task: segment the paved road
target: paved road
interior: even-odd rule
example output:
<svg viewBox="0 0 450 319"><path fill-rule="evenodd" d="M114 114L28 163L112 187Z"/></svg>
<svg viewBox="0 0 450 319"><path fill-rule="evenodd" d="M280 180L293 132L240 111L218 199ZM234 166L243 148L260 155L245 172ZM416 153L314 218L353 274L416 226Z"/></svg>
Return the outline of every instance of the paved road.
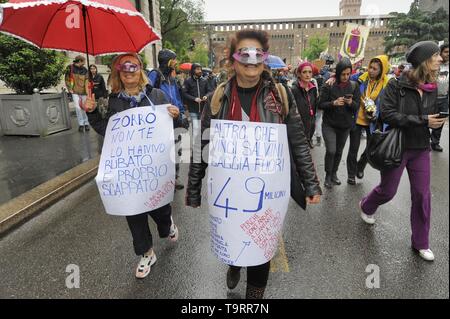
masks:
<svg viewBox="0 0 450 319"><path fill-rule="evenodd" d="M0 240L0 298L239 298L245 295L245 275L235 291L229 292L225 286L226 266L219 263L209 251L209 228L206 208L195 210L183 206L184 192L175 194L174 217L180 229L180 242L174 245L158 239L154 247L159 260L145 281L134 280L134 270L137 260L133 253L130 235L124 218L112 217L105 214L95 185L92 181L23 226ZM443 141L446 152L441 154L433 153L432 170L433 215L431 235L431 245L438 259L433 263L423 262L410 248L410 234L409 213L410 198L407 174L403 178L397 195L393 201L380 209L377 223L373 228L360 221L357 204L360 198L374 187L379 180L378 173L369 167L366 173L366 179L355 186L343 185L325 193L321 204L304 212L291 203L287 217L279 254L274 260L266 298L449 298L449 248L448 127L445 128ZM69 263L80 266L81 280L79 289L66 289L66 267ZM367 289L365 283L368 275L365 271L369 263L380 266L381 285L380 289ZM312 150L322 179L324 147ZM338 174L345 181L345 164L343 163ZM188 169L182 167L184 175ZM155 231L154 223L150 228Z"/></svg>

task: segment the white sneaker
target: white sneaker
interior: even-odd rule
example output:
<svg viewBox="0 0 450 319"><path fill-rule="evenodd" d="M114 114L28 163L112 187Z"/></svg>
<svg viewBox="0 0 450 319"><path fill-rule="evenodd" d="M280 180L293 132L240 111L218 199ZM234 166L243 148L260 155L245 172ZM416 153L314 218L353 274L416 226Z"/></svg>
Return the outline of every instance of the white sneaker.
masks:
<svg viewBox="0 0 450 319"><path fill-rule="evenodd" d="M179 236L179 232L177 227L172 220L172 226L171 224L170 230L169 237L168 237L171 242L175 242L177 241Z"/></svg>
<svg viewBox="0 0 450 319"><path fill-rule="evenodd" d="M361 205L361 201L360 200L359 205L361 212L361 217L365 223L371 225L375 224L376 220L373 216L368 215L363 212Z"/></svg>
<svg viewBox="0 0 450 319"><path fill-rule="evenodd" d="M430 249L425 249L427 250L419 250L419 253L420 257L427 261L434 261L435 259L435 257L433 253Z"/></svg>
<svg viewBox="0 0 450 319"><path fill-rule="evenodd" d="M152 264L153 266L156 262L156 256L154 252L151 253L153 254L149 256L147 255L143 255L139 263L138 264L136 271L136 278L141 279L143 279L149 275L151 268Z"/></svg>

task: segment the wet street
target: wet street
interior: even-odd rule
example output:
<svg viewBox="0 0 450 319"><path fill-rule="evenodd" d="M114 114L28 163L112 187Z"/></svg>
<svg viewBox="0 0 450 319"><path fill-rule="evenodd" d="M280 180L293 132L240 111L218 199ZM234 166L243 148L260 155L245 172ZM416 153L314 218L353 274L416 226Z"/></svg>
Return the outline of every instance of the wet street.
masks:
<svg viewBox="0 0 450 319"><path fill-rule="evenodd" d="M183 298L240 298L245 296L246 276L244 272L238 287L233 291L228 291L225 284L226 265L219 263L210 251L210 235L207 208L193 209L184 207L184 191L175 193L174 218L180 230L179 242L175 244L155 239L155 250L158 260L145 280L139 281L134 278L135 267L139 259L134 254L131 238L125 218L108 216L104 211L96 186L93 180L19 228L0 239L0 298ZM365 179L354 186L347 185L345 161L340 167L339 176L344 183L330 191L325 189L321 204L310 207L304 212L291 201L277 255L273 263L265 298L449 298L449 149L447 125L443 133L442 143L445 153L432 153L432 213L431 248L437 257L435 263L426 263L410 247L410 197L408 175L404 174L395 200L379 208L376 226L366 225L359 217L358 201L379 182L379 173L368 166ZM72 264L80 266L80 288L70 289L66 288L66 267ZM366 288L366 278L371 274L365 271L368 265L377 265L380 271L380 289ZM320 179L324 177L323 158L324 146L312 149ZM187 165L182 165L182 179L186 181ZM150 221L152 233L156 235L156 226ZM26 151L21 149L21 156L25 156Z"/></svg>

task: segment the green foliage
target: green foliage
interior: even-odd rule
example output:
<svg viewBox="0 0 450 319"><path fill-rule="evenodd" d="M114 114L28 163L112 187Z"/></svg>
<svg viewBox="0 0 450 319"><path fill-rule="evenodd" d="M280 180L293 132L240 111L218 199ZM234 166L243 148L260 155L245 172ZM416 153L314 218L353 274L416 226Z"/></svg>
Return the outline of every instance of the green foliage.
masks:
<svg viewBox="0 0 450 319"><path fill-rule="evenodd" d="M385 53L395 55L392 53L399 50L398 54L403 54L405 49L406 48L420 41L431 40L436 41L448 41L449 25L448 21L449 17L446 11L442 8L432 13L419 11L418 1L414 1L412 4L408 13L391 13L394 17L390 22L389 27L392 31L390 35L385 38Z"/></svg>
<svg viewBox="0 0 450 319"><path fill-rule="evenodd" d="M304 51L304 57L305 57L310 61L314 60L319 58L321 53L325 51L327 49L329 42L329 37L312 36L308 42L308 46L307 47Z"/></svg>
<svg viewBox="0 0 450 319"><path fill-rule="evenodd" d="M42 50L18 39L6 35L0 34L0 79L4 82L6 86L14 90L19 94L32 94L35 87L40 90L49 88L58 85L65 70L66 57L62 53L49 50Z"/></svg>
<svg viewBox="0 0 450 319"><path fill-rule="evenodd" d="M192 52L190 55L190 61L192 61L194 63L198 63L202 65L203 67L207 67L209 62L208 51L208 50L206 47L202 46L196 46L196 47Z"/></svg>
<svg viewBox="0 0 450 319"><path fill-rule="evenodd" d="M182 62L189 62L188 52L194 33L194 25L203 22L204 12L204 0L160 0L160 6L162 37L163 47L170 49L176 52L178 56L178 60Z"/></svg>

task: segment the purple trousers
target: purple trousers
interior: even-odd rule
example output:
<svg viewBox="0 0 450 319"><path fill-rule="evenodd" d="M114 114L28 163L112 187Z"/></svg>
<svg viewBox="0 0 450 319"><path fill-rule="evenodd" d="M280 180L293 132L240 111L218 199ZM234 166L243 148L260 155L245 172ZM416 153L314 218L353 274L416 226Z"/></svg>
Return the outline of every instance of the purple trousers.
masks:
<svg viewBox="0 0 450 319"><path fill-rule="evenodd" d="M411 191L411 202L412 200L411 213L412 245L416 250L429 249L429 236L431 213L430 167L430 150L406 150L403 155L403 159L400 167L381 172L381 181L379 185L362 200L361 205L363 212L368 215L374 215L378 207L393 199L397 191L404 169L406 168L409 176Z"/></svg>

